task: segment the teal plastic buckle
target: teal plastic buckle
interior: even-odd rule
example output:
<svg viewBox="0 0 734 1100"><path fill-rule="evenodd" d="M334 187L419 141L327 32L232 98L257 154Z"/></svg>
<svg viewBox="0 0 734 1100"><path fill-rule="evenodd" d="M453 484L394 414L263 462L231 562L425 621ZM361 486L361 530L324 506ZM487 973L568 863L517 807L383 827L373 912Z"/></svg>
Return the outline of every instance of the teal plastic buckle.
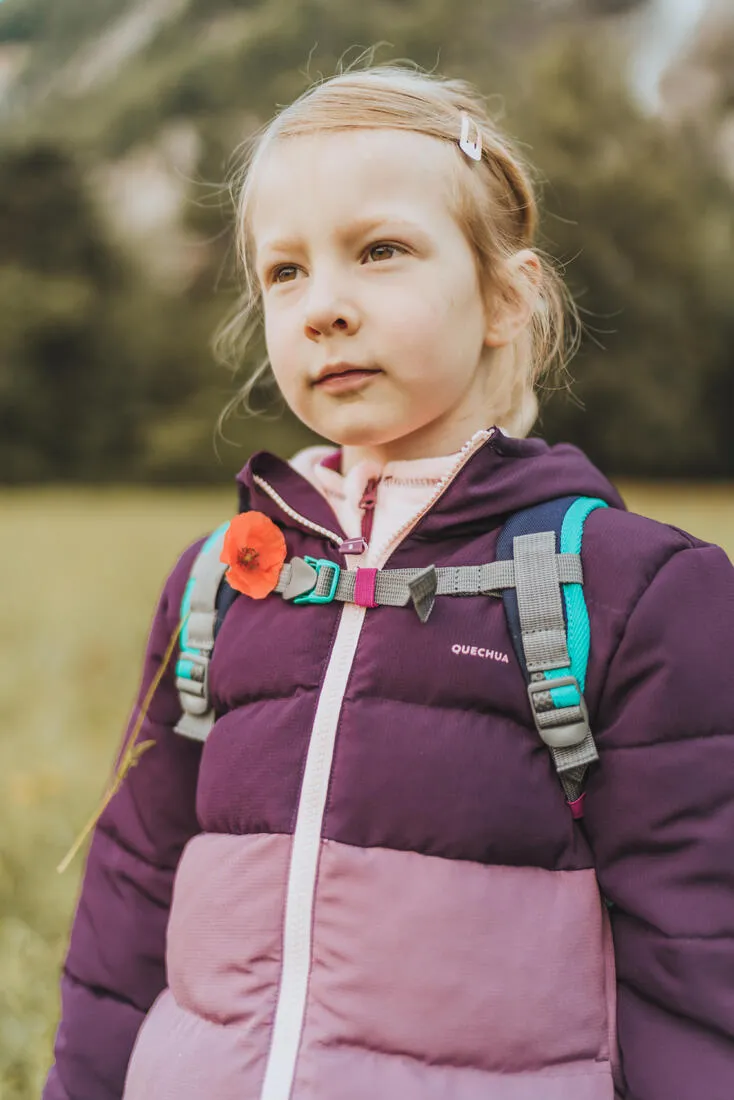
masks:
<svg viewBox="0 0 734 1100"><path fill-rule="evenodd" d="M298 596L292 601L296 605L310 605L331 603L334 599L341 571L341 566L327 559L318 559L308 556L304 556L304 561L317 571L317 580L311 591ZM325 594L315 594L315 588L320 578L322 569L329 569L333 570L329 591Z"/></svg>

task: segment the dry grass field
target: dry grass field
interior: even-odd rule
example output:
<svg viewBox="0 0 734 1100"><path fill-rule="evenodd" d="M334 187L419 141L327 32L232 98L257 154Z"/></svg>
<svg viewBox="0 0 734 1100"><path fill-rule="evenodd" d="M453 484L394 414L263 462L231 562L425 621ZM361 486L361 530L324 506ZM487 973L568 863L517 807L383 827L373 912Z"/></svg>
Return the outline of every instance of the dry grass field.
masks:
<svg viewBox="0 0 734 1100"><path fill-rule="evenodd" d="M0 617L0 1011L0 1099L38 1100L47 1067L57 1011L57 975L82 865L80 856L62 877L54 869L99 797L132 699L148 625L160 585L182 548L229 516L236 502L233 492L140 492L112 491L0 492L0 574L3 584ZM724 546L734 559L734 487L623 485L629 508L684 528Z"/></svg>

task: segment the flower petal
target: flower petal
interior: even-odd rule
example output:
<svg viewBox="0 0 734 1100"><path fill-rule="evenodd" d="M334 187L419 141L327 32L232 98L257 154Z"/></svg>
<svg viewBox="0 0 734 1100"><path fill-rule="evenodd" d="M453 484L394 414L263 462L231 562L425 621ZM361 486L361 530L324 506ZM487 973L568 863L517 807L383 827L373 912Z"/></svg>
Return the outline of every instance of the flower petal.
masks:
<svg viewBox="0 0 734 1100"><path fill-rule="evenodd" d="M229 566L226 577L231 587L255 599L262 599L275 589L287 552L286 542L282 532L265 514L255 511L238 514L233 518L226 533L220 560Z"/></svg>

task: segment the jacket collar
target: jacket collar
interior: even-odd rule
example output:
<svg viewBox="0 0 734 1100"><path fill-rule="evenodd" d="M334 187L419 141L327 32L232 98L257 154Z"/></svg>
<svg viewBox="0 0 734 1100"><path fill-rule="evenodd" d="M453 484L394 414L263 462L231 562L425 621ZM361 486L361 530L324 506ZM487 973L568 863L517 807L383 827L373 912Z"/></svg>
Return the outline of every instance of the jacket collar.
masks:
<svg viewBox="0 0 734 1100"><path fill-rule="evenodd" d="M570 495L599 497L611 506L624 508L623 501L612 485L579 449L569 444L550 446L540 438L514 439L496 429L462 467L427 514L420 521L413 532L421 538L432 539L450 537L468 529L489 529L514 512L552 498ZM264 450L253 455L238 476L241 506L262 511L286 526L300 526L261 486L263 480L289 509L342 539L346 537L327 501L306 479L282 459Z"/></svg>

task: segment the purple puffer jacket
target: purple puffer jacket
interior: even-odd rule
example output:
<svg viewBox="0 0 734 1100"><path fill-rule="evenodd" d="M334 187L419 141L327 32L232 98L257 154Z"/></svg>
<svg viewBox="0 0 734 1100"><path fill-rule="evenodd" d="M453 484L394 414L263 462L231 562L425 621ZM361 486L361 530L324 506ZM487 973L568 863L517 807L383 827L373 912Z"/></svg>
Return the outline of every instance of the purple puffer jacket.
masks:
<svg viewBox="0 0 734 1100"><path fill-rule="evenodd" d="M441 597L425 626L411 608L293 605L274 595L258 601L238 596L220 632L211 667L211 691L219 718L204 748L172 732L180 710L170 674L162 682L141 735L156 740L105 812L93 838L62 981L63 1009L45 1100L197 1100L636 1100L733 1100L734 1071L734 570L722 550L670 527L625 512L614 490L577 449L496 435L470 454L424 515L387 556L391 567L476 564L494 560L497 534L508 513L567 493L602 497L614 507L593 512L586 524L583 555L592 640L586 694L601 759L589 776L584 823L574 823L531 715L500 599ZM282 526L290 553L342 560L333 543L343 536L325 499L285 462L261 453L240 474L242 498ZM181 595L199 542L183 554L166 585L152 625L140 699L178 622Z"/></svg>

